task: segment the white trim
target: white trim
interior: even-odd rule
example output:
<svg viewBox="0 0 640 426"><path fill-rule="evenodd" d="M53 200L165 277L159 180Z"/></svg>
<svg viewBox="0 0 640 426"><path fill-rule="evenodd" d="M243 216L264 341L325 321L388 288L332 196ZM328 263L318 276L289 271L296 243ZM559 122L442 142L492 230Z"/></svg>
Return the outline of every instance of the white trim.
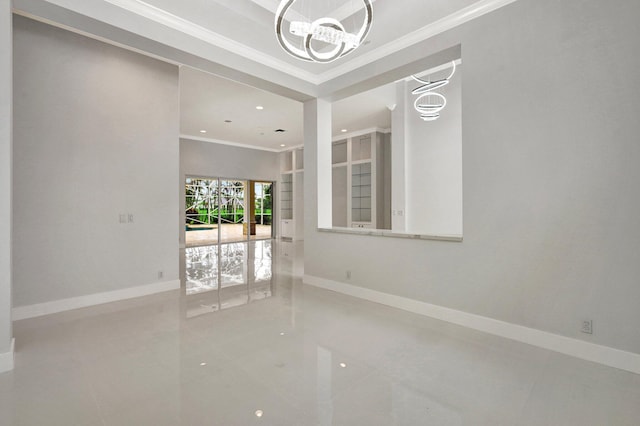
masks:
<svg viewBox="0 0 640 426"><path fill-rule="evenodd" d="M180 289L180 280L172 280L123 289L64 299L47 302L27 306L13 307L12 314L14 321L38 317L51 314L118 301L150 295L158 293Z"/></svg>
<svg viewBox="0 0 640 426"><path fill-rule="evenodd" d="M298 149L302 149L304 148L304 144L297 144L299 145L294 145L285 147L278 151L278 152L282 153L292 151L294 151Z"/></svg>
<svg viewBox="0 0 640 426"><path fill-rule="evenodd" d="M333 68L321 74L318 79L320 84L324 83L373 62L384 58L389 55L409 47L415 44L445 32L486 14L517 1L518 0L481 0L473 4L454 13L384 45L365 54L358 56L342 65Z"/></svg>
<svg viewBox="0 0 640 426"><path fill-rule="evenodd" d="M182 64L166 57L157 55L128 45L113 41L113 40L103 37L66 25L51 20L40 16L36 15L14 8L13 8L11 13L58 28L107 44L145 56L164 62L180 67Z"/></svg>
<svg viewBox="0 0 640 426"><path fill-rule="evenodd" d="M234 142L202 137L186 135L187 134L181 134L179 138L184 139L212 143L233 146L243 148L259 150L278 153L283 151L280 150L252 145Z"/></svg>
<svg viewBox="0 0 640 426"><path fill-rule="evenodd" d="M358 3L351 2L347 2L329 14L326 14L339 21L342 21L358 11L362 10L362 6ZM277 10L280 0L249 0L272 13ZM287 15L299 21L307 21L307 17L294 10L290 10ZM370 1L375 4L375 0Z"/></svg>
<svg viewBox="0 0 640 426"><path fill-rule="evenodd" d="M259 6L260 6L269 12L272 13L277 10L280 0L249 0L251 1ZM306 17L299 13L294 10L289 11L289 15L296 20L305 21Z"/></svg>
<svg viewBox="0 0 640 426"><path fill-rule="evenodd" d="M6 372L13 370L15 364L14 359L15 361L15 339L12 339L9 351L5 353L0 353L0 374Z"/></svg>
<svg viewBox="0 0 640 426"><path fill-rule="evenodd" d="M120 8L185 34L246 58L306 81L317 84L318 77L314 74L292 65L260 51L231 39L171 13L139 0L104 0L109 3Z"/></svg>
<svg viewBox="0 0 640 426"><path fill-rule="evenodd" d="M390 128L385 129L377 127L373 127L375 128L370 128L351 132L347 133L341 133L332 137L332 142L342 141L347 139L356 137L366 135L377 132L385 134L392 133Z"/></svg>
<svg viewBox="0 0 640 426"><path fill-rule="evenodd" d="M305 284L329 290L429 317L498 336L539 347L589 361L640 374L640 354L625 351L584 341L498 320L402 297L348 284L304 274L303 280Z"/></svg>
<svg viewBox="0 0 640 426"><path fill-rule="evenodd" d="M105 0L106 2L132 13L226 50L312 84L319 85L420 42L454 28L514 2L518 0L481 0L471 5L443 18L360 56L355 57L342 65L332 68L320 74L310 72L217 33L178 16L139 0Z"/></svg>

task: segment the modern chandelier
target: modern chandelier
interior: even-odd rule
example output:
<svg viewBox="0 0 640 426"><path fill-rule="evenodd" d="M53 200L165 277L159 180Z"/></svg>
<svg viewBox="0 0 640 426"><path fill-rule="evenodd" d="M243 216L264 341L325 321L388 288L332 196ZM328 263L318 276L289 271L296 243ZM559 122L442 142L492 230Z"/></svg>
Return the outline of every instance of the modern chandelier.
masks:
<svg viewBox="0 0 640 426"><path fill-rule="evenodd" d="M448 85L456 70L456 64L454 60L452 63L452 71L449 76L443 79L432 81L425 81L412 74L414 80L422 84L410 93L418 96L414 103L414 107L419 114L421 119L425 121L435 121L440 117L440 113L445 107L447 103L445 96L433 91Z"/></svg>
<svg viewBox="0 0 640 426"><path fill-rule="evenodd" d="M363 24L357 34L348 33L342 23L336 19L328 17L320 18L312 22L291 21L289 27L289 33L302 39L303 48L297 47L288 39L284 35L285 16L296 0L282 0L275 15L275 30L278 42L283 49L292 56L305 61L324 63L328 63L346 55L356 49L364 40L370 31L372 20L372 0L363 0L365 9L365 16ZM324 42L335 46L329 52L318 52L311 44L312 40Z"/></svg>

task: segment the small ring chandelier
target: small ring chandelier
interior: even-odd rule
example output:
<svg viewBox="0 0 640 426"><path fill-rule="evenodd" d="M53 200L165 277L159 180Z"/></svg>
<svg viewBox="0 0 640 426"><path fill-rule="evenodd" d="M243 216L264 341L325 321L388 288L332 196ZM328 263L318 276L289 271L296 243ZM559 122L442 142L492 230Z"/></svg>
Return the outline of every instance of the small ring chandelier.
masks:
<svg viewBox="0 0 640 426"><path fill-rule="evenodd" d="M341 22L335 19L326 17L318 19L312 23L296 21L290 22L289 32L294 35L303 38L304 49L294 46L283 34L284 17L296 0L283 0L278 7L275 17L275 28L277 39L281 47L292 56L302 60L321 63L328 63L346 55L356 49L364 40L370 31L372 20L372 0L363 0L366 12L364 22L358 34L347 33ZM333 49L327 52L318 52L311 45L312 39L334 45Z"/></svg>
<svg viewBox="0 0 640 426"><path fill-rule="evenodd" d="M412 78L423 85L410 92L414 95L418 95L414 103L415 110L420 114L420 118L425 121L436 121L440 116L440 112L445 108L447 101L444 95L433 91L448 85L456 70L456 64L454 60L452 63L452 72L448 77L440 80L430 81L425 81L412 74ZM431 103L431 97L435 97L439 100Z"/></svg>

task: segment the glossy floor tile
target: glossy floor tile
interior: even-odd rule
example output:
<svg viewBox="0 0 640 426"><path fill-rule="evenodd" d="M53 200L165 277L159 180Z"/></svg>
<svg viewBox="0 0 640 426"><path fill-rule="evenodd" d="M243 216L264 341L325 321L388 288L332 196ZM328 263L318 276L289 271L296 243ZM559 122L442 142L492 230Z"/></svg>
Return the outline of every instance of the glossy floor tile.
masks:
<svg viewBox="0 0 640 426"><path fill-rule="evenodd" d="M43 317L15 322L16 369L0 376L0 425L421 425L640 425L640 376L319 289L302 285L302 245L284 242L260 241L250 243L186 249L183 254L184 285L182 290Z"/></svg>

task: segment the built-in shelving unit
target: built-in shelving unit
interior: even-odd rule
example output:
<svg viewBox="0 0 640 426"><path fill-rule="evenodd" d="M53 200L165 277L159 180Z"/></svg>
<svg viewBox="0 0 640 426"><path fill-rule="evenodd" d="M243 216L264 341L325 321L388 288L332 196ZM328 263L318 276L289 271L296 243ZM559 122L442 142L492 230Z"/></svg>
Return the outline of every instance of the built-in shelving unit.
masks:
<svg viewBox="0 0 640 426"><path fill-rule="evenodd" d="M352 174L351 195L351 213L352 223L360 223L358 222L368 223L372 223L372 202L371 162L366 163L356 164L351 165Z"/></svg>
<svg viewBox="0 0 640 426"><path fill-rule="evenodd" d="M289 220L293 219L293 175L290 173L285 173L281 175L280 196L280 203L281 219L285 220Z"/></svg>
<svg viewBox="0 0 640 426"><path fill-rule="evenodd" d="M382 143L384 135L376 131L357 135L341 140L334 141L332 147L332 163L333 171L332 180L333 227L368 228L376 228L383 222L379 218L382 212L382 173L383 169L382 154Z"/></svg>
<svg viewBox="0 0 640 426"><path fill-rule="evenodd" d="M303 238L303 197L302 193L303 189L304 167L303 148L291 150L280 153L280 198L279 202L280 208L280 223L279 236L286 239L299 240Z"/></svg>

